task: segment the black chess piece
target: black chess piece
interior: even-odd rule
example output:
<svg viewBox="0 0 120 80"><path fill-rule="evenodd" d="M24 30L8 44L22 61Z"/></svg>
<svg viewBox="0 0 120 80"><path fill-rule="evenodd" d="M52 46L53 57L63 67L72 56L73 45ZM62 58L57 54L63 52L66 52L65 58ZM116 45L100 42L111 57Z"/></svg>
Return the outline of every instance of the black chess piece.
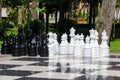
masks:
<svg viewBox="0 0 120 80"><path fill-rule="evenodd" d="M19 45L20 54L22 55L26 55L25 48L25 37L23 32L23 28L20 26L18 30L18 33Z"/></svg>
<svg viewBox="0 0 120 80"><path fill-rule="evenodd" d="M24 28L20 27L19 26L18 33L19 45L21 45L23 40L24 34L23 33L23 29Z"/></svg>
<svg viewBox="0 0 120 80"><path fill-rule="evenodd" d="M26 29L25 32L25 53L28 54L29 52L29 48L31 43L30 42L30 37L32 33L32 30L30 29Z"/></svg>
<svg viewBox="0 0 120 80"><path fill-rule="evenodd" d="M48 57L49 56L48 49L48 45L47 47L48 41L48 39L46 34L43 34L41 37L41 39L42 43L41 41L42 44L40 56L43 57Z"/></svg>
<svg viewBox="0 0 120 80"><path fill-rule="evenodd" d="M18 36L15 36L15 43L13 47L13 51L12 56L21 56L19 49L19 43Z"/></svg>
<svg viewBox="0 0 120 80"><path fill-rule="evenodd" d="M28 48L28 56L37 56L36 52L36 48L35 45L36 47L35 43L31 43Z"/></svg>
<svg viewBox="0 0 120 80"><path fill-rule="evenodd" d="M9 42L9 49L11 55L13 52L13 34L11 32Z"/></svg>
<svg viewBox="0 0 120 80"><path fill-rule="evenodd" d="M1 50L1 54L8 54L9 52L9 48L7 35L5 33L4 35L4 39Z"/></svg>
<svg viewBox="0 0 120 80"><path fill-rule="evenodd" d="M41 47L40 42L40 36L38 34L36 37L36 54L40 54L41 49L39 48Z"/></svg>
<svg viewBox="0 0 120 80"><path fill-rule="evenodd" d="M23 56L27 55L25 51L25 43L24 36L22 36L21 39L20 49L18 50L20 50L20 54Z"/></svg>

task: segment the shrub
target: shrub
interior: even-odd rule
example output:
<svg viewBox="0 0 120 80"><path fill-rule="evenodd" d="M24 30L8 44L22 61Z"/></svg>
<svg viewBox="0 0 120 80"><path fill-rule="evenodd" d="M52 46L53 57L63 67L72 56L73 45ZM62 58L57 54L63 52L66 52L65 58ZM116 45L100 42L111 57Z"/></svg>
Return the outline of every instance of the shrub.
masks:
<svg viewBox="0 0 120 80"><path fill-rule="evenodd" d="M44 27L43 29L44 26L42 21L38 19L31 19L30 22L30 27L29 27L32 31L32 33L34 33L38 34L40 30L43 31ZM27 29L27 23L25 26L25 29Z"/></svg>
<svg viewBox="0 0 120 80"><path fill-rule="evenodd" d="M69 34L70 32L71 27L75 27L76 22L72 20L68 19L64 19L66 18L62 19L56 24L57 31L58 33L57 32L58 37L58 41L60 44L61 40L61 35L65 33ZM69 35L68 37L68 42L69 40Z"/></svg>
<svg viewBox="0 0 120 80"><path fill-rule="evenodd" d="M7 28L13 28L14 26L8 22L4 20L0 19L0 37L3 37L3 35L5 32Z"/></svg>
<svg viewBox="0 0 120 80"><path fill-rule="evenodd" d="M74 20L66 19L65 18L61 20L56 24L57 30L59 33L60 34L66 33L69 34L69 32L70 28L75 26L76 22L72 21Z"/></svg>

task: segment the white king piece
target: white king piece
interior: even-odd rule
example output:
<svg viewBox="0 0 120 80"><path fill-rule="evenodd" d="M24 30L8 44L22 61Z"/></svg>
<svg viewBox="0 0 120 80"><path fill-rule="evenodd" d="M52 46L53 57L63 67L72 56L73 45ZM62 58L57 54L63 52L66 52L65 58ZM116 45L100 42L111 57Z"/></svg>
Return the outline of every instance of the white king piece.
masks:
<svg viewBox="0 0 120 80"><path fill-rule="evenodd" d="M109 56L109 47L107 43L108 37L105 30L102 32L102 41L100 47L100 57L104 57Z"/></svg>

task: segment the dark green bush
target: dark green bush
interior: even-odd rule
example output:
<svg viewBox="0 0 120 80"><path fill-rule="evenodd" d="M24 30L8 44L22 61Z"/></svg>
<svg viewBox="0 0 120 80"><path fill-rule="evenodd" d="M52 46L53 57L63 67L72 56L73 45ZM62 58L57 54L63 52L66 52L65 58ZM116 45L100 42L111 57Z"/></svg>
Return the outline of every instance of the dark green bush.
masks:
<svg viewBox="0 0 120 80"><path fill-rule="evenodd" d="M56 25L57 32L58 38L58 42L60 43L61 42L61 38L62 34L66 33L69 34L70 32L71 27L75 27L76 24L77 23L72 20L68 19L63 18L65 19L61 19ZM69 40L69 35L68 37L68 42Z"/></svg>
<svg viewBox="0 0 120 80"><path fill-rule="evenodd" d="M40 30L43 31L44 27L43 22L41 20L37 19L31 19L30 22L30 27L29 27L32 31L32 33L34 33L38 34ZM25 29L27 29L27 23L25 26Z"/></svg>
<svg viewBox="0 0 120 80"><path fill-rule="evenodd" d="M74 20L66 19L65 18L61 20L56 24L57 30L59 33L60 34L66 33L69 34L69 29L70 31L71 27L75 27L76 22L72 21Z"/></svg>
<svg viewBox="0 0 120 80"><path fill-rule="evenodd" d="M9 10L8 14L8 18L9 22L11 22L16 28L18 25L18 13L17 8L16 8Z"/></svg>
<svg viewBox="0 0 120 80"><path fill-rule="evenodd" d="M3 37L3 35L7 28L13 28L14 26L8 22L4 20L0 19L0 37Z"/></svg>

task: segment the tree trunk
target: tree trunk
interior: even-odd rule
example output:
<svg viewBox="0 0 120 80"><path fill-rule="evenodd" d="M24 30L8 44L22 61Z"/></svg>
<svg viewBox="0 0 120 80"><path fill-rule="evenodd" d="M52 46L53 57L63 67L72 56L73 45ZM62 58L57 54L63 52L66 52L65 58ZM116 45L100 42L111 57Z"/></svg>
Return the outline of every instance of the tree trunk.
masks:
<svg viewBox="0 0 120 80"><path fill-rule="evenodd" d="M44 21L44 14L40 12L39 13L39 21L40 19L43 23ZM42 8L43 7L43 3L41 2L39 2L39 8Z"/></svg>
<svg viewBox="0 0 120 80"><path fill-rule="evenodd" d="M103 0L102 5L98 18L97 25L96 23L96 28L99 34L99 45L101 42L101 38L103 30L105 30L107 33L109 39L108 40L108 44L109 42L111 33L113 21L115 9L116 4L116 0Z"/></svg>
<svg viewBox="0 0 120 80"><path fill-rule="evenodd" d="M32 11L32 18L37 19L38 19L38 15L37 11ZM38 7L37 4L37 2L33 1L32 4L32 8L34 8Z"/></svg>
<svg viewBox="0 0 120 80"><path fill-rule="evenodd" d="M59 20L62 20L64 17L64 12L63 8L64 10L63 0L59 0L59 9L60 11Z"/></svg>

